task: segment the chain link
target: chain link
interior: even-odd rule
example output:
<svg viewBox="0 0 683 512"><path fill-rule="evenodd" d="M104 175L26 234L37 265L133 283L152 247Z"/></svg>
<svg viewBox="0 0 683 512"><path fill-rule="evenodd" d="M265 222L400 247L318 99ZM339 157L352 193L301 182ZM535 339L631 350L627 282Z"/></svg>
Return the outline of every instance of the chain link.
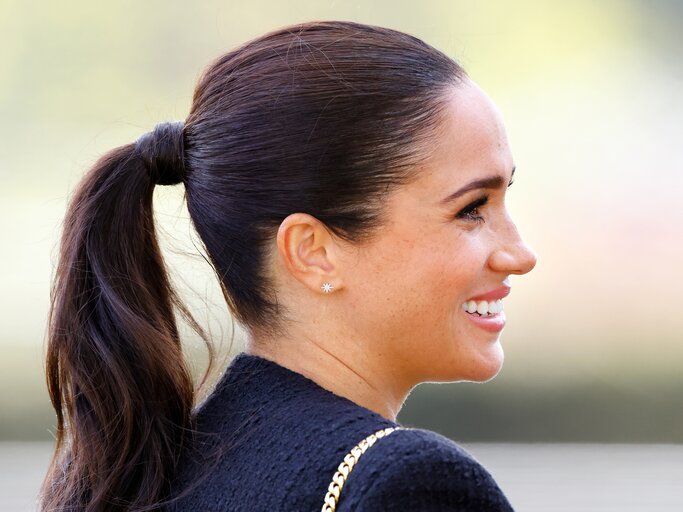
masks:
<svg viewBox="0 0 683 512"><path fill-rule="evenodd" d="M402 429L404 427L390 427L381 429L375 433L370 435L354 446L339 465L328 488L328 491L325 496L321 512L334 512L338 503L342 488L349 474L362 454L378 440L396 430Z"/></svg>

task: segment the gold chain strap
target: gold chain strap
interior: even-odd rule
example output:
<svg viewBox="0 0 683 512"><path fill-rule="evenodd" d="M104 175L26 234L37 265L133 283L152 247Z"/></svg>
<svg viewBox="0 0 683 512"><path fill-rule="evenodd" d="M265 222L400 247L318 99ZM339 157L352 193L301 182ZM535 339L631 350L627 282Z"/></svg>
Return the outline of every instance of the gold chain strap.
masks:
<svg viewBox="0 0 683 512"><path fill-rule="evenodd" d="M351 450L344 458L344 460L339 464L338 469L335 473L329 486L328 491L325 496L321 512L334 512L338 502L341 490L349 474L360 457L370 447L379 439L404 427L389 427L381 429L375 433L370 435L361 441L355 446Z"/></svg>

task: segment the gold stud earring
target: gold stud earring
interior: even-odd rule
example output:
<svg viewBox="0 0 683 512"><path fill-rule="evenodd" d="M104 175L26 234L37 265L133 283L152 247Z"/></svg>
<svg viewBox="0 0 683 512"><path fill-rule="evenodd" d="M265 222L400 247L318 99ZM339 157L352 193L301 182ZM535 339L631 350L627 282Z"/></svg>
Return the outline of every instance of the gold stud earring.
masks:
<svg viewBox="0 0 683 512"><path fill-rule="evenodd" d="M331 283L325 282L321 287L321 289L326 293L330 293L333 289L333 285L332 287Z"/></svg>

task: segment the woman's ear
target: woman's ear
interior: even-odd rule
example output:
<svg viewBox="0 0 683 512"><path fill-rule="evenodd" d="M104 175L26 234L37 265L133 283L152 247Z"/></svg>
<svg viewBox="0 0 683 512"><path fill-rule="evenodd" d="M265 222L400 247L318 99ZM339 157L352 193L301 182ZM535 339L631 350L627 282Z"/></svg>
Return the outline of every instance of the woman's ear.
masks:
<svg viewBox="0 0 683 512"><path fill-rule="evenodd" d="M316 218L308 214L302 213L294 213L285 218L278 229L277 238L278 257L282 259L285 267L294 278L315 292L324 293L326 283L336 290L342 288L342 281L339 274L338 247L325 225Z"/></svg>

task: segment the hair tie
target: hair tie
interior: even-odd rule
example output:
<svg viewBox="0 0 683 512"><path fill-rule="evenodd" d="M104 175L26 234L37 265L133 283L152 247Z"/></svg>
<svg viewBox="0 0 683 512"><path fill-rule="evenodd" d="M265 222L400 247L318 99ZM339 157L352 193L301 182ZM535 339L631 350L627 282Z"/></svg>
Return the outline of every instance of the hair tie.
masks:
<svg viewBox="0 0 683 512"><path fill-rule="evenodd" d="M153 130L140 136L136 142L135 150L142 159L152 181L159 185L174 185L185 181L186 170L184 163L184 121L176 121L174 122L162 122L156 125Z"/></svg>

